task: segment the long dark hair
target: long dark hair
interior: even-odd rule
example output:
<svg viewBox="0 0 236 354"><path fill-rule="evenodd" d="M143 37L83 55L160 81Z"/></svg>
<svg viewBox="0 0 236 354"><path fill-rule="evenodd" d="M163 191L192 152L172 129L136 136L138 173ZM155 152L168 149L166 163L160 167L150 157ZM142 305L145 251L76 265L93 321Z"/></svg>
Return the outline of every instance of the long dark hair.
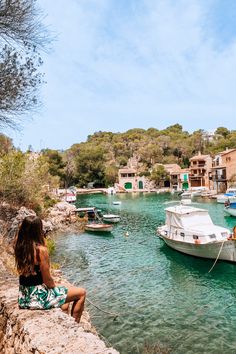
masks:
<svg viewBox="0 0 236 354"><path fill-rule="evenodd" d="M15 256L15 260L18 273L22 275L28 275L34 273L35 259L35 253L37 245L45 245L42 221L39 217L35 216L26 216L23 220L21 225L19 229L15 244L14 250Z"/></svg>

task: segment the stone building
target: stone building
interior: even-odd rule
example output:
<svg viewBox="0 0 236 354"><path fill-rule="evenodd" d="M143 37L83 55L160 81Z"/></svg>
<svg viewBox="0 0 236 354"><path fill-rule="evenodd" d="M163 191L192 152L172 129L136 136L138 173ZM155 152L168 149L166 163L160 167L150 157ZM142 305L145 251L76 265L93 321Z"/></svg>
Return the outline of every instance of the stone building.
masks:
<svg viewBox="0 0 236 354"><path fill-rule="evenodd" d="M137 170L133 168L125 167L126 168L119 169L119 185L126 189L128 191L143 191L145 188L146 180L145 176L138 176L137 171Z"/></svg>
<svg viewBox="0 0 236 354"><path fill-rule="evenodd" d="M180 168L179 170L170 172L170 188L178 191L185 190L189 189L189 178L190 170L188 169L182 169Z"/></svg>
<svg viewBox="0 0 236 354"><path fill-rule="evenodd" d="M210 184L212 167L212 159L210 155L202 155L200 151L197 156L193 156L190 160L190 168L189 166L190 173L189 177L190 187L200 187L204 186L205 187L210 188Z"/></svg>
<svg viewBox="0 0 236 354"><path fill-rule="evenodd" d="M226 150L217 154L213 160L212 173L212 181L213 189L214 189L218 192L225 192L227 188L234 184L235 186L236 182L236 149L226 149Z"/></svg>

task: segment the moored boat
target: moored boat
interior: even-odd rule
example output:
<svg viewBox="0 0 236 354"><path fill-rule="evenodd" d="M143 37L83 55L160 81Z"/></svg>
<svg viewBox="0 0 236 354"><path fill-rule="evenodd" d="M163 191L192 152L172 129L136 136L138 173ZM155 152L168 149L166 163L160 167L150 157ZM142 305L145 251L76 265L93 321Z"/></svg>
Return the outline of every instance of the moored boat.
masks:
<svg viewBox="0 0 236 354"><path fill-rule="evenodd" d="M181 203L185 205L187 204L191 204L192 201L191 200L192 195L191 192L186 191L182 193L181 196Z"/></svg>
<svg viewBox="0 0 236 354"><path fill-rule="evenodd" d="M236 218L236 202L225 202L225 206L224 211L228 214L232 216L235 216Z"/></svg>
<svg viewBox="0 0 236 354"><path fill-rule="evenodd" d="M121 205L121 201L113 201L113 205Z"/></svg>
<svg viewBox="0 0 236 354"><path fill-rule="evenodd" d="M219 203L223 204L228 201L232 202L236 202L236 188L232 187L230 188L228 188L225 194L221 194L217 195L217 203Z"/></svg>
<svg viewBox="0 0 236 354"><path fill-rule="evenodd" d="M99 221L100 217L100 214L101 210L100 210L95 207L85 207L83 208L77 208L76 211L80 217L85 217L83 216L87 215L88 219L95 220L93 219L98 219Z"/></svg>
<svg viewBox="0 0 236 354"><path fill-rule="evenodd" d="M75 203L76 201L76 194L72 193L73 192L69 193L69 192L65 194L64 199L66 202L71 203Z"/></svg>
<svg viewBox="0 0 236 354"><path fill-rule="evenodd" d="M102 217L104 221L111 223L116 223L120 221L120 217L119 215L111 214L104 214Z"/></svg>
<svg viewBox="0 0 236 354"><path fill-rule="evenodd" d="M181 206L170 207L165 209L166 213L166 225L158 227L157 231L158 235L167 245L176 250L186 254L203 258L226 260L227 261L236 262L236 241L230 237L232 236L229 229L215 225L209 215L208 210L179 205Z"/></svg>
<svg viewBox="0 0 236 354"><path fill-rule="evenodd" d="M113 228L113 226L108 224L94 223L89 224L85 225L85 231L92 232L100 233L103 232L111 232Z"/></svg>

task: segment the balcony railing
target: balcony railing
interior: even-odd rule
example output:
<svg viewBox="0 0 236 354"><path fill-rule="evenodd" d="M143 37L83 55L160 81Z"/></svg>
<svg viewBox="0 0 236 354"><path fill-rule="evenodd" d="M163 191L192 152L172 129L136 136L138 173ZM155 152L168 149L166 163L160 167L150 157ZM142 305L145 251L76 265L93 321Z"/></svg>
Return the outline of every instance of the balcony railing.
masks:
<svg viewBox="0 0 236 354"><path fill-rule="evenodd" d="M199 174L191 174L189 175L190 179L192 177L203 177L206 175L202 173L197 173Z"/></svg>
<svg viewBox="0 0 236 354"><path fill-rule="evenodd" d="M213 181L226 181L227 179L226 180L226 175L213 175L212 178Z"/></svg>

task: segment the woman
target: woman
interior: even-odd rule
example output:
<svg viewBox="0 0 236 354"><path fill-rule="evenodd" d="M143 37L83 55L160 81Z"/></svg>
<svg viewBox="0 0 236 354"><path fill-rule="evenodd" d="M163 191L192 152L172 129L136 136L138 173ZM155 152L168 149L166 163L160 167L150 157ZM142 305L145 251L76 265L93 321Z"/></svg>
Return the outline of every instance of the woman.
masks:
<svg viewBox="0 0 236 354"><path fill-rule="evenodd" d="M76 322L79 322L84 308L84 304L86 295L86 291L82 288L72 287L67 288L63 286L56 286L56 285L50 273L50 266L48 249L45 243L43 232L42 222L40 218L36 216L27 216L23 221L19 229L15 244L15 258L18 274L19 272L19 295L18 299L19 307L23 309L48 309L57 307L61 307L64 310L68 309L68 303L73 302L71 311L71 315L75 318Z"/></svg>

